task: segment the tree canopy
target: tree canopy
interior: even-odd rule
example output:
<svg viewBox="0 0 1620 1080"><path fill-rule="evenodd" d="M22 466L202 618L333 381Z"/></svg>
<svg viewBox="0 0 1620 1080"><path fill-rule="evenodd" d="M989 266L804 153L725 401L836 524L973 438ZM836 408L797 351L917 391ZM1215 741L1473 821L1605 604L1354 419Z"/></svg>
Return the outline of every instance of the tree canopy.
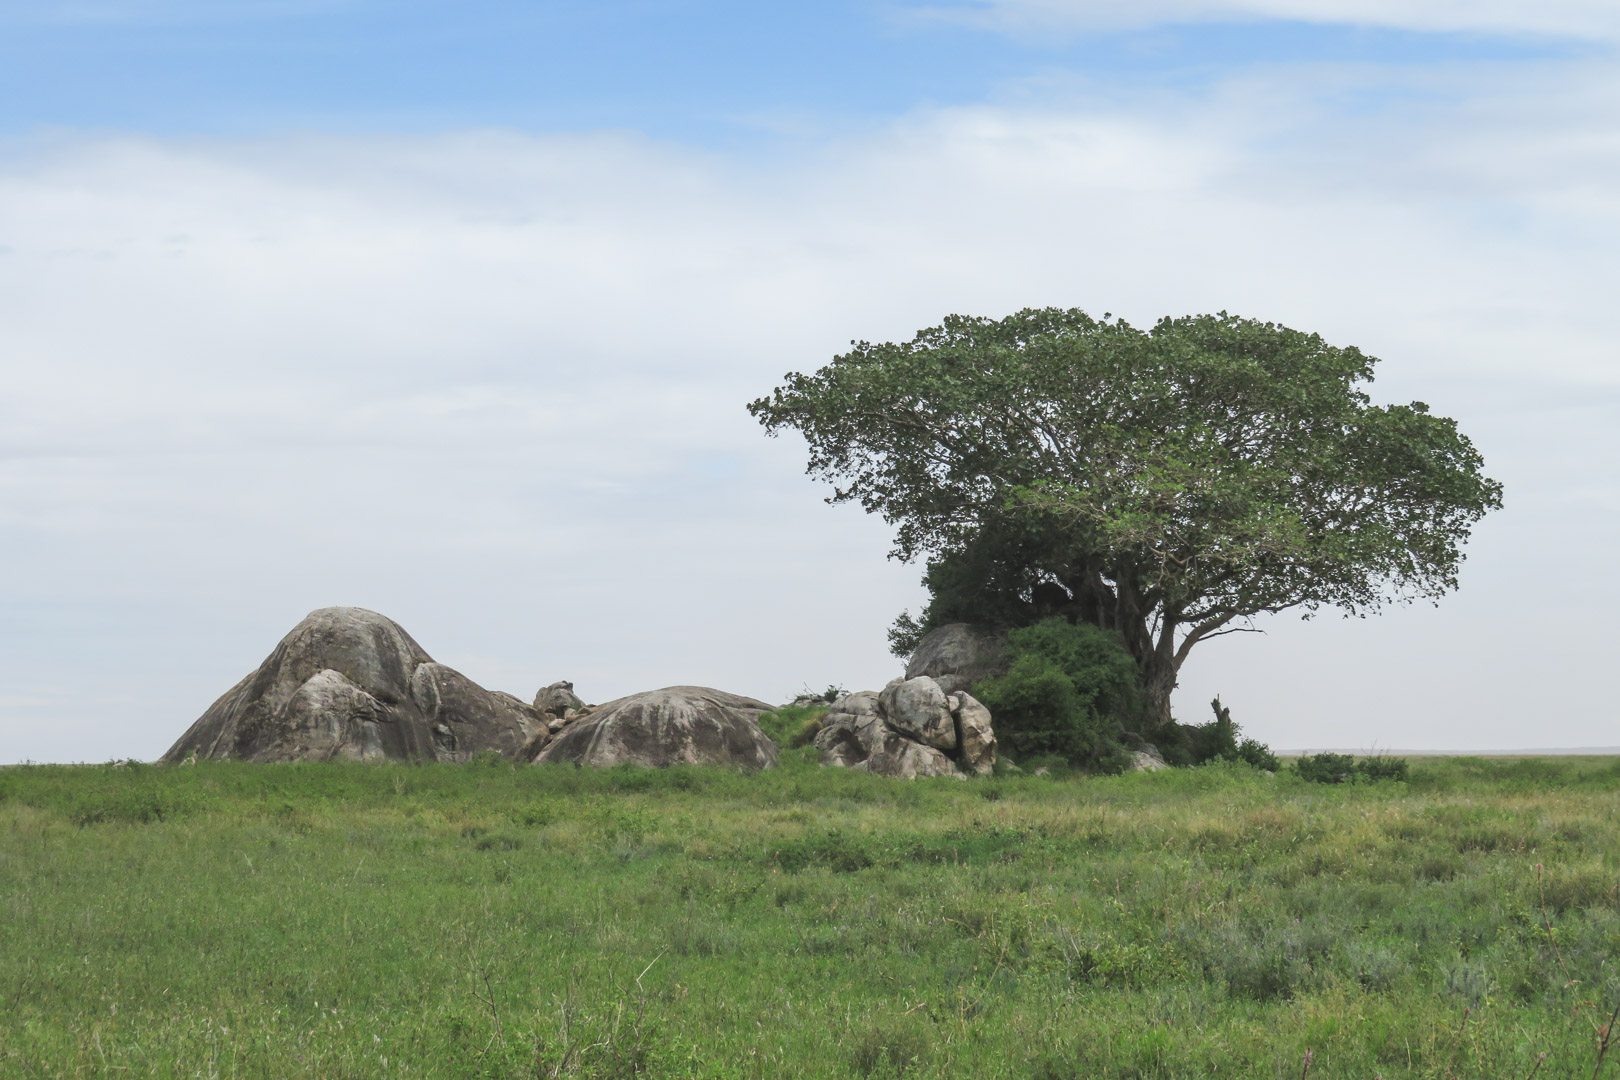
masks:
<svg viewBox="0 0 1620 1080"><path fill-rule="evenodd" d="M1176 672L1197 642L1245 628L1260 613L1328 606L1361 615L1389 603L1438 598L1456 587L1463 546L1475 522L1501 503L1501 486L1484 475L1482 458L1452 420L1431 414L1426 404L1374 405L1365 390L1377 361L1355 348L1329 346L1320 336L1226 314L1165 318L1146 331L1107 316L1049 308L1024 310L1000 320L954 315L903 343L858 343L814 374L796 374L748 408L771 434L794 428L809 442L809 473L835 485L829 502L857 501L895 526L897 558L927 557L933 601L918 630L953 618L1016 627L1057 613L1119 633L1139 668L1155 724L1167 724Z"/></svg>

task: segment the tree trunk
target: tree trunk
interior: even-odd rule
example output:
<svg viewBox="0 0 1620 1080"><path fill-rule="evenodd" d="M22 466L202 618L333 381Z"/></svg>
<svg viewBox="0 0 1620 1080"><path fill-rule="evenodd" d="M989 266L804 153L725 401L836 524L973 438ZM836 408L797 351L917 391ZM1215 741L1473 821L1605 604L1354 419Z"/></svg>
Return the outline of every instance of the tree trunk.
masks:
<svg viewBox="0 0 1620 1080"><path fill-rule="evenodd" d="M1172 722L1171 697L1177 683L1178 667L1172 659L1166 659L1155 651L1139 659L1139 665L1145 709L1145 729L1142 734L1150 740L1160 733L1167 731Z"/></svg>
<svg viewBox="0 0 1620 1080"><path fill-rule="evenodd" d="M1081 619L1105 630L1113 630L1120 634L1128 651L1137 663L1144 707L1142 735L1151 740L1167 730L1172 722L1171 696L1177 685L1179 666L1175 651L1175 631L1179 623L1180 610L1165 611L1156 638L1150 626L1148 614L1139 599L1143 592L1133 584L1134 575L1127 567L1110 573L1115 583L1111 588L1094 569L1071 575L1063 581L1076 600Z"/></svg>

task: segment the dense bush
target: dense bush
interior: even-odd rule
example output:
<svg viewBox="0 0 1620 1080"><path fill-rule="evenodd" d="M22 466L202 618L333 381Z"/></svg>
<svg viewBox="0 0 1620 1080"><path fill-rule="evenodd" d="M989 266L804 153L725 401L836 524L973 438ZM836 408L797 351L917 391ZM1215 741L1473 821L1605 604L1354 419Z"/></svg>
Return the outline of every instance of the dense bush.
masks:
<svg viewBox="0 0 1620 1080"><path fill-rule="evenodd" d="M1302 756L1295 764L1295 770L1302 779L1313 782L1329 784L1343 783L1352 780L1355 776L1355 761L1353 755L1332 753L1321 753Z"/></svg>
<svg viewBox="0 0 1620 1080"><path fill-rule="evenodd" d="M1409 779L1409 766L1406 759L1381 755L1362 758L1357 764L1358 775L1366 781L1393 780L1405 782Z"/></svg>
<svg viewBox="0 0 1620 1080"><path fill-rule="evenodd" d="M1087 624L1074 624L1059 616L1008 633L1007 648L1012 663L1005 674L976 682L971 692L991 710L999 739L1011 756L1022 762L1049 756L1095 772L1118 772L1128 763L1126 745L1143 720L1137 666L1117 635ZM1169 764L1187 766L1217 761L1242 762L1256 768L1276 771L1281 764L1264 743L1244 737L1218 698L1212 704L1216 718L1200 726L1175 723L1156 737L1155 746Z"/></svg>
<svg viewBox="0 0 1620 1080"><path fill-rule="evenodd" d="M1120 771L1126 760L1119 733L1137 728L1140 716L1136 665L1116 635L1086 624L1073 624L1058 616L1009 633L1007 646L1012 662L1006 674L981 680L970 691L992 712L998 739L1018 759L1053 754L1072 764L1106 772Z"/></svg>
<svg viewBox="0 0 1620 1080"><path fill-rule="evenodd" d="M1231 719L1229 708L1222 706L1218 697L1210 703L1215 715L1213 720L1200 725L1173 723L1168 731L1159 736L1158 748L1169 764L1185 766L1204 764L1215 761L1241 762L1255 768L1277 772L1281 763L1265 744L1251 738L1239 738L1242 729Z"/></svg>
<svg viewBox="0 0 1620 1080"><path fill-rule="evenodd" d="M1302 779L1316 783L1334 784L1388 780L1406 781L1409 777L1409 767L1406 759L1381 755L1357 759L1350 754L1322 753L1302 756L1295 764L1295 770Z"/></svg>

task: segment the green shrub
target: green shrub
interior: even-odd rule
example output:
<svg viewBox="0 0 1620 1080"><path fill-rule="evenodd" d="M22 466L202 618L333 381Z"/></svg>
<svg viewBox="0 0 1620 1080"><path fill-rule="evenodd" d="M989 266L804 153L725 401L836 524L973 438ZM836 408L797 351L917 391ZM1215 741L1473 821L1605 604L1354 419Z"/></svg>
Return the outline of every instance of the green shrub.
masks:
<svg viewBox="0 0 1620 1080"><path fill-rule="evenodd" d="M1140 711L1136 666L1117 636L1086 624L1072 624L1060 616L1009 633L1007 647L1012 662L1007 673L978 681L970 691L992 712L997 734L1004 747L1020 760L1053 754L1068 763L1100 771L1119 771L1126 758L1117 738L1121 730L1138 727Z"/></svg>
<svg viewBox="0 0 1620 1080"><path fill-rule="evenodd" d="M820 753L814 745L807 742L806 744L787 748L780 751L777 761L777 769L800 768L818 768L820 764Z"/></svg>
<svg viewBox="0 0 1620 1080"><path fill-rule="evenodd" d="M1278 771L1281 767L1280 761L1267 745L1251 738L1244 738L1238 745L1236 755L1237 759L1242 761L1254 768L1274 772Z"/></svg>
<svg viewBox="0 0 1620 1080"><path fill-rule="evenodd" d="M1406 781L1410 775L1407 759L1380 755L1363 758L1358 761L1350 754L1322 753L1300 757L1295 764L1295 770L1302 779L1318 783L1333 784L1387 780Z"/></svg>
<svg viewBox="0 0 1620 1080"><path fill-rule="evenodd" d="M476 838L473 845L476 850L483 851L510 851L520 849L525 841L520 837L505 833L489 833Z"/></svg>
<svg viewBox="0 0 1620 1080"><path fill-rule="evenodd" d="M780 749L796 748L807 745L814 739L828 710L827 704L793 704L759 715L758 724Z"/></svg>
<svg viewBox="0 0 1620 1080"><path fill-rule="evenodd" d="M1356 766L1359 777L1368 781L1393 780L1404 782L1409 779L1409 766L1406 759L1381 755L1361 759Z"/></svg>
<svg viewBox="0 0 1620 1080"><path fill-rule="evenodd" d="M1222 706L1217 696L1211 703L1214 719L1201 725L1172 723L1168 731L1160 735L1157 746L1167 762L1173 765L1200 765L1215 761L1242 762L1255 768L1275 771L1280 768L1280 762L1265 744L1251 738L1238 739L1242 729L1231 719L1229 707Z"/></svg>
<svg viewBox="0 0 1620 1080"><path fill-rule="evenodd" d="M836 873L850 873L869 868L875 864L875 859L862 840L850 837L836 830L830 830L821 835L806 835L786 840L770 853L770 861L786 873L796 873L814 866L823 867Z"/></svg>
<svg viewBox="0 0 1620 1080"><path fill-rule="evenodd" d="M120 793L104 792L89 792L79 799L69 813L70 821L82 826L110 823L145 824L167 820L184 812L184 807L165 793L151 788Z"/></svg>
<svg viewBox="0 0 1620 1080"><path fill-rule="evenodd" d="M1295 770L1303 780L1327 784L1338 784L1353 780L1357 772L1353 755L1330 753L1301 756L1295 764Z"/></svg>

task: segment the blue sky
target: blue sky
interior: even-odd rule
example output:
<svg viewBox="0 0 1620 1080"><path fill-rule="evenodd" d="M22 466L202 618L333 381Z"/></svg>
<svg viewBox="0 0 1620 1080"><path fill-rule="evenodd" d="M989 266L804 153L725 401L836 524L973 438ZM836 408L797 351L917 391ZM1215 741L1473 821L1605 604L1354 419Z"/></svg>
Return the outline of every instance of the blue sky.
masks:
<svg viewBox="0 0 1620 1080"><path fill-rule="evenodd" d="M792 371L817 368L853 339L900 340L954 312L991 315L1053 303L1136 320L1222 309L1309 329L1382 358L1375 398L1426 401L1476 439L1508 505L1478 528L1457 596L1365 621L1284 617L1195 649L1177 693L1178 714L1194 720L1217 692L1250 734L1281 748L1614 746L1611 623L1620 595L1611 549L1620 529L1620 181L1620 9L1609 0L994 0L959 4L421 3L153 0L0 1L0 564L21 571L0 576L0 761L154 758L311 608L354 603L394 616L438 659L519 696L566 677L590 700L687 682L783 701L804 686L878 687L896 672L884 630L923 601L918 568L888 561L889 528L852 507L827 508L794 439L766 440L742 407Z"/></svg>
<svg viewBox="0 0 1620 1080"><path fill-rule="evenodd" d="M1140 27L1070 26L1029 33L954 20L912 6L844 0L798 4L658 0L522 3L471 2L143 3L0 4L0 129L15 135L54 128L222 135L288 131L420 131L491 125L541 131L632 130L655 137L726 146L890 117L923 106L961 105L1029 93L1054 82L1100 95L1196 90L1239 70L1260 65L1347 64L1407 67L1540 60L1590 53L1598 46L1579 37L1472 29L1425 31L1396 26L1269 19L1174 22Z"/></svg>

